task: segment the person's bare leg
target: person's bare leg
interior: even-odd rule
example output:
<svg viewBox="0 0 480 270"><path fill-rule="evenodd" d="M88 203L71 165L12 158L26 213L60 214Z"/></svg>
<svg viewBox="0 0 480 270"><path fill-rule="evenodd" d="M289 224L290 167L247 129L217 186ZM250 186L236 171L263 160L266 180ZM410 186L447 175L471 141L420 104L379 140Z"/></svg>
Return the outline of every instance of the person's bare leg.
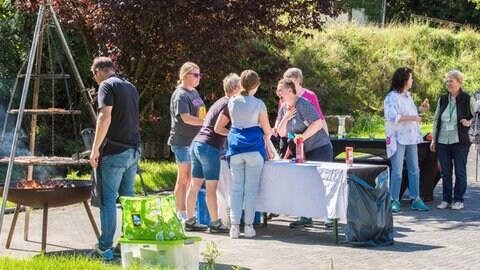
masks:
<svg viewBox="0 0 480 270"><path fill-rule="evenodd" d="M186 193L187 189L190 184L191 174L191 163L177 163L177 171L178 171L176 184L175 185L174 193L176 199L177 211L181 212L186 210Z"/></svg>
<svg viewBox="0 0 480 270"><path fill-rule="evenodd" d="M219 220L218 219L218 212L217 197L216 193L217 189L218 181L214 180L208 180L210 181L205 181L206 183L206 201L211 221L211 222Z"/></svg>
<svg viewBox="0 0 480 270"><path fill-rule="evenodd" d="M202 185L204 180L199 178L192 178L190 185L186 194L186 201L187 219L189 219L195 216L195 207L197 200L197 196L200 189Z"/></svg>

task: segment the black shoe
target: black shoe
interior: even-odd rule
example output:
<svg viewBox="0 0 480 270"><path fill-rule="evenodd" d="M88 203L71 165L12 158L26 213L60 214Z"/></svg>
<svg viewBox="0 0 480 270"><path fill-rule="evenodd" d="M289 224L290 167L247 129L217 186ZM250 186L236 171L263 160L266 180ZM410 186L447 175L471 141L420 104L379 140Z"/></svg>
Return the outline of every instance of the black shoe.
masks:
<svg viewBox="0 0 480 270"><path fill-rule="evenodd" d="M200 224L197 222L197 218L195 217L193 217L185 221L185 230L188 231L204 231L208 230L208 226Z"/></svg>
<svg viewBox="0 0 480 270"><path fill-rule="evenodd" d="M279 214L274 213L270 213L267 215L267 219L270 220L275 217L279 217Z"/></svg>
<svg viewBox="0 0 480 270"><path fill-rule="evenodd" d="M121 257L121 245L119 242L113 249L113 253L114 257Z"/></svg>
<svg viewBox="0 0 480 270"><path fill-rule="evenodd" d="M225 225L223 223L221 219L216 220L218 221L211 222L211 224L209 227L210 234L211 233L229 233L230 229Z"/></svg>

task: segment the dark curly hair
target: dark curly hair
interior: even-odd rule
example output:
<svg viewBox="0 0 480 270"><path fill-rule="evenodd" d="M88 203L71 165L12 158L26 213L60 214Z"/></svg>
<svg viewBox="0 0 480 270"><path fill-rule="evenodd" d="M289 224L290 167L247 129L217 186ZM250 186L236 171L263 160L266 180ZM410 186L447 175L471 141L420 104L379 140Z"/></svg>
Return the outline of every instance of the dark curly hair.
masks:
<svg viewBox="0 0 480 270"><path fill-rule="evenodd" d="M390 87L389 91L393 91L394 90L398 92L401 92L404 87L406 83L409 79L411 73L413 76L413 70L407 67L399 67L395 72L392 78L391 86Z"/></svg>

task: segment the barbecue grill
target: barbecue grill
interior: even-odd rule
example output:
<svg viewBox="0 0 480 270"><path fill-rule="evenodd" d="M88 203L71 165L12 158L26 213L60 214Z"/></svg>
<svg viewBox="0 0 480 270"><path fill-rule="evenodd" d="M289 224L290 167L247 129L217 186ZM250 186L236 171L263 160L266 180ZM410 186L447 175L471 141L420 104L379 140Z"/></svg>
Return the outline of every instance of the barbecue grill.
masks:
<svg viewBox="0 0 480 270"><path fill-rule="evenodd" d="M48 209L51 207L59 207L73 204L83 202L84 206L97 238L99 237L99 232L88 203L91 193L92 181L88 180L72 180L67 179L63 180L24 180L13 182L9 186L8 200L17 204L10 229L6 244L6 249L10 248L10 246L21 205L37 208L43 208L42 241L41 248L44 252L46 248L47 223L48 217ZM28 213L27 211L25 224L24 239L28 240ZM3 193L4 186L0 186L0 193Z"/></svg>
<svg viewBox="0 0 480 270"><path fill-rule="evenodd" d="M8 163L5 179L4 187L0 187L2 194L2 203L0 209L0 233L2 228L5 208L5 199L17 203L6 246L9 248L21 205L43 208L42 247L42 252L45 252L48 211L49 207L63 206L83 201L84 205L97 237L99 237L99 233L88 204L92 185L91 181L79 181L61 180L51 181L45 186L33 187L21 185L17 186L18 182L11 184L13 165L27 166L26 179L30 180L34 178L33 173L34 166L61 166L65 167L89 165L88 160L80 158L78 154L74 158L68 157L55 157L54 115L72 116L72 122L73 134L77 135L75 115L81 112L74 109L67 80L70 76L64 72L62 57L57 54L61 51L55 44L55 40L59 41L84 100L94 123L96 123L96 112L93 107L94 101L90 93L86 88L83 83L72 55L50 0L46 0L39 6L38 15L28 60L23 64L18 73L17 78L12 89L7 111L0 140L2 146L4 135L6 134L8 114L17 114L17 119L14 130L9 158L0 158L0 163ZM50 156L36 156L35 148L36 144L37 116L52 115L51 125L52 129L52 148ZM54 97L61 92L55 90L58 85L52 81L50 92L52 96L49 102L49 108L45 109L45 103L40 102L41 87L45 86L40 79L63 80L65 93L69 104L64 108L56 108L57 103ZM21 131L23 114L31 114L28 156L16 157L19 135ZM15 92L20 78L23 84L20 102L18 108L14 108ZM26 109L30 81L34 80L31 107ZM27 206L25 217L25 225L24 240L28 238L29 211ZM42 61L44 49L48 49L48 55L51 61ZM58 35L58 39L54 38L53 28ZM50 70L43 71L46 66ZM61 74L55 74L60 70ZM41 183L49 181L37 181Z"/></svg>
<svg viewBox="0 0 480 270"><path fill-rule="evenodd" d="M92 181L74 180L43 180L45 181L34 180L37 186L24 186L23 183L34 182L32 181L23 180L21 181L11 183L8 195L8 200L14 203L35 208L54 207L66 206L68 205L85 201L89 199L91 191ZM0 191L3 192L3 187L0 187Z"/></svg>

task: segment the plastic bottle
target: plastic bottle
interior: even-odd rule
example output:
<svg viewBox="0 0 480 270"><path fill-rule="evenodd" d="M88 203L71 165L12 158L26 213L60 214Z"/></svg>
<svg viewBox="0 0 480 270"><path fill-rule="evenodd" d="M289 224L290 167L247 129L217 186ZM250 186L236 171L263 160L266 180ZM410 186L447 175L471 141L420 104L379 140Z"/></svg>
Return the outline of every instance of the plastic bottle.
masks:
<svg viewBox="0 0 480 270"><path fill-rule="evenodd" d="M346 147L345 150L346 156L345 161L347 165L352 166L354 160L353 159L353 147Z"/></svg>
<svg viewBox="0 0 480 270"><path fill-rule="evenodd" d="M339 122L338 129L338 139L344 139L345 137L345 116L339 116L338 118Z"/></svg>
<svg viewBox="0 0 480 270"><path fill-rule="evenodd" d="M296 163L303 163L304 161L304 148L303 150L304 144L303 139L301 134L297 134L296 137Z"/></svg>

